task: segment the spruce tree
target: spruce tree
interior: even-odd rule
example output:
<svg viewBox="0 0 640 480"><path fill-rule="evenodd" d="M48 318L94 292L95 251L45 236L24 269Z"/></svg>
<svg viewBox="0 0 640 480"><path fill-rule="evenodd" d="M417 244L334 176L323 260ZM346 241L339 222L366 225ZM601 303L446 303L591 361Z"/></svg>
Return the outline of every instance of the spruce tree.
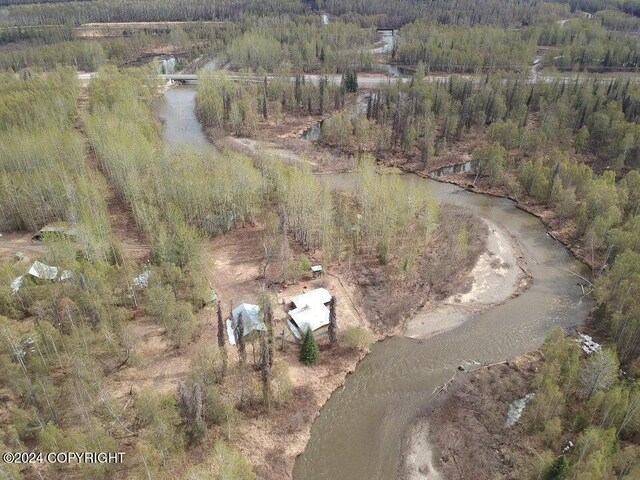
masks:
<svg viewBox="0 0 640 480"><path fill-rule="evenodd" d="M263 401L268 412L271 408L271 369L272 361L269 349L268 341L265 335L262 335L261 342L261 363L260 361L261 376L263 387Z"/></svg>
<svg viewBox="0 0 640 480"><path fill-rule="evenodd" d="M236 343L238 348L239 356L239 360L241 364L246 364L246 349L244 339L244 322L242 313L240 313L237 322L235 330Z"/></svg>
<svg viewBox="0 0 640 480"><path fill-rule="evenodd" d="M310 328L306 332L303 342L300 354L300 361L304 364L308 366L315 364L319 357L320 352L318 346Z"/></svg>
<svg viewBox="0 0 640 480"><path fill-rule="evenodd" d="M332 296L329 306L330 313L329 316L329 322L328 331L330 343L332 347L337 346L337 329L336 306L336 297Z"/></svg>
<svg viewBox="0 0 640 480"><path fill-rule="evenodd" d="M222 357L222 364L223 362L222 371L222 377L226 376L227 364L227 355L224 337L224 325L222 316L222 312L220 303L218 300L217 309L217 338L218 346L220 350Z"/></svg>

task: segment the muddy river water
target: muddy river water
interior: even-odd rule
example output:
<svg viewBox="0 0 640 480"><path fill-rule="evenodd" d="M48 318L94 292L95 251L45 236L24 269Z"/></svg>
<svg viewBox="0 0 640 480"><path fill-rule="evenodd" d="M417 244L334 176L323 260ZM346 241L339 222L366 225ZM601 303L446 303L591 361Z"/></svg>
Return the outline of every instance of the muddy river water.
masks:
<svg viewBox="0 0 640 480"><path fill-rule="evenodd" d="M396 478L401 458L401 444L403 436L417 415L429 407L429 398L434 389L452 376L458 365L472 362L489 363L510 358L539 347L549 329L556 326L571 328L583 323L591 304L589 300L583 299L578 277L571 272L587 275L584 265L574 259L566 249L547 234L545 228L537 218L516 208L509 200L468 192L456 186L406 174L405 181L416 185L425 184L439 201L464 206L510 233L520 245L529 270L533 277L533 284L524 294L484 311L453 330L425 339L394 337L377 343L346 380L345 385L334 392L313 424L309 443L295 465L294 478L298 480L367 480ZM212 148L194 114L195 86L183 86L169 90L156 107L156 113L164 118L164 139L169 143L186 142L199 149ZM320 176L336 188L352 188L353 179L350 173Z"/></svg>

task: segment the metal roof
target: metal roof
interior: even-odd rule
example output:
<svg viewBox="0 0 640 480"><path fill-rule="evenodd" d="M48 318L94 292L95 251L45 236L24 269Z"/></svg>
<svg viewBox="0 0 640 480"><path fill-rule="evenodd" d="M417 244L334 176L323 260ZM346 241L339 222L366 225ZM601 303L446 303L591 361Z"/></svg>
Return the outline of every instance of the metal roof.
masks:
<svg viewBox="0 0 640 480"><path fill-rule="evenodd" d="M330 311L325 305L316 303L317 304L307 305L293 309L288 313L293 322L293 326L298 328L291 328L292 332L296 338L301 339L309 328L313 332L329 324L329 319Z"/></svg>
<svg viewBox="0 0 640 480"><path fill-rule="evenodd" d="M325 288L319 288L294 297L290 300L295 304L296 307L302 307L308 305L323 304L328 303L331 299L331 295Z"/></svg>
<svg viewBox="0 0 640 480"><path fill-rule="evenodd" d="M35 261L27 273L27 274L40 279L51 280L55 280L58 274L58 268L47 265L38 261Z"/></svg>
<svg viewBox="0 0 640 480"><path fill-rule="evenodd" d="M256 305L242 303L232 310L232 319L227 320L227 331L230 344L235 346L235 327L240 316L242 313L243 325L243 336L246 336L255 331L267 331L266 326L260 317L260 308Z"/></svg>

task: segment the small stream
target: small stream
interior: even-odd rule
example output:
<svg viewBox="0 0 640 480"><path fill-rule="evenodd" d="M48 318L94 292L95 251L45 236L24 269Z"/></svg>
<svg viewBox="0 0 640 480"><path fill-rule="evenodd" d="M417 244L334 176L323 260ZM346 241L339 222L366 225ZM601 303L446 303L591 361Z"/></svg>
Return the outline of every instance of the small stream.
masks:
<svg viewBox="0 0 640 480"><path fill-rule="evenodd" d="M574 259L567 250L548 235L544 226L537 218L519 209L509 200L468 192L456 186L405 174L402 178L416 187L427 187L437 200L463 206L512 234L522 247L523 254L534 279L532 286L522 295L477 315L459 327L445 333L423 340L395 337L377 343L346 380L344 387L336 390L322 409L312 427L310 440L304 452L296 461L294 478L300 480L387 480L396 478L401 456L401 443L403 436L418 414L428 407L430 395L436 387L451 377L458 365L472 361L491 363L510 358L538 348L551 328L559 326L569 329L581 325L591 306L589 299L584 299L576 277L570 271L588 275L586 267ZM156 113L164 118L163 139L170 144L188 143L200 151L213 148L195 115L195 86L183 86L168 90L156 107ZM355 183L353 174L331 174L318 177L336 189L353 189Z"/></svg>

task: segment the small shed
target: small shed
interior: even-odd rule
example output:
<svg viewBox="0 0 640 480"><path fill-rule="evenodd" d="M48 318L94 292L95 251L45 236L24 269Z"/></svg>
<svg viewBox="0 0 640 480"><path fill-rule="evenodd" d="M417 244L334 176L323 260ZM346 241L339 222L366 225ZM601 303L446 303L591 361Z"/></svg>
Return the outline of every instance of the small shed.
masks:
<svg viewBox="0 0 640 480"><path fill-rule="evenodd" d="M243 303L232 309L232 318L227 320L226 322L228 338L231 345L235 345L235 329L241 314L242 315L243 325L243 337L247 336L256 331L266 332L267 330L266 326L260 317L260 308L256 305Z"/></svg>
<svg viewBox="0 0 640 480"><path fill-rule="evenodd" d="M149 286L150 276L151 274L150 270L146 270L137 276L132 280L132 284L133 288L138 289L145 289Z"/></svg>
<svg viewBox="0 0 640 480"><path fill-rule="evenodd" d="M42 229L41 228L38 232L33 238L33 240L43 240L45 236L50 235L56 235L70 238L74 239L78 236L78 232L76 228L71 224L67 222L58 222L44 226Z"/></svg>
<svg viewBox="0 0 640 480"><path fill-rule="evenodd" d="M54 280L57 278L59 269L57 267L49 266L39 261L35 261L28 271L27 274L35 278L46 280Z"/></svg>
<svg viewBox="0 0 640 480"><path fill-rule="evenodd" d="M327 334L328 330L330 311L327 305L331 300L332 296L325 288L319 288L297 296L290 299L296 307L288 312L290 318L286 321L295 339L301 340L309 328L315 337L317 338Z"/></svg>

